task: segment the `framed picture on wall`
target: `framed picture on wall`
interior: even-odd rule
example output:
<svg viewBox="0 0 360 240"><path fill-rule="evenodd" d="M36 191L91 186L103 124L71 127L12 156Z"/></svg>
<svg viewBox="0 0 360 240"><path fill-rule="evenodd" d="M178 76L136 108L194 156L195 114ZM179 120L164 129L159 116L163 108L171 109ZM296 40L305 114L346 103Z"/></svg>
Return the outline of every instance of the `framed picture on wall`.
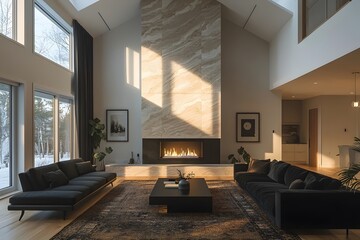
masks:
<svg viewBox="0 0 360 240"><path fill-rule="evenodd" d="M236 113L236 142L260 142L260 113L256 112L238 112L240 113Z"/></svg>
<svg viewBox="0 0 360 240"><path fill-rule="evenodd" d="M129 117L128 110L124 109L109 109L107 110L106 111L106 140L109 142L128 142L129 140Z"/></svg>

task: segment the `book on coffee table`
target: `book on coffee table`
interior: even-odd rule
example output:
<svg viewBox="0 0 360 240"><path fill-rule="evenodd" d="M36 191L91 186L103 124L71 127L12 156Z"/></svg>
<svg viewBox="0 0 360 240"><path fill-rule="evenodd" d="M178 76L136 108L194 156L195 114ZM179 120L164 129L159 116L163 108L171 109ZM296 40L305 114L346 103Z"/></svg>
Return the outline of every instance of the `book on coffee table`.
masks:
<svg viewBox="0 0 360 240"><path fill-rule="evenodd" d="M165 188L178 188L178 184L172 183L168 183L170 184L165 184Z"/></svg>
<svg viewBox="0 0 360 240"><path fill-rule="evenodd" d="M171 180L167 181L164 181L165 186L167 184L176 184L176 182Z"/></svg>

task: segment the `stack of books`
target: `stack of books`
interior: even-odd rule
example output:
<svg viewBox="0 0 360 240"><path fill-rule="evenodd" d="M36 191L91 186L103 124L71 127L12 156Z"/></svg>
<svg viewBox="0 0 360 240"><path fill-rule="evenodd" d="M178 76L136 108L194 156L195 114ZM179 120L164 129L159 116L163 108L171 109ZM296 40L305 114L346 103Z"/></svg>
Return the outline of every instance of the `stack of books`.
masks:
<svg viewBox="0 0 360 240"><path fill-rule="evenodd" d="M165 188L178 188L178 183L175 182L175 180L171 180L171 179L167 181L164 181Z"/></svg>

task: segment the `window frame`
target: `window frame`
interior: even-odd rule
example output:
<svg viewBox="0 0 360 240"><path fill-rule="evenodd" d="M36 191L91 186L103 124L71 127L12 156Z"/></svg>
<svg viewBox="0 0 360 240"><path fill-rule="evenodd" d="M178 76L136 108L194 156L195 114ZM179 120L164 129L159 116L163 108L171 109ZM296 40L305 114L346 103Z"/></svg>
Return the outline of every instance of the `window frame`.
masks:
<svg viewBox="0 0 360 240"><path fill-rule="evenodd" d="M33 53L67 70L72 71L73 71L73 30L72 26L68 23L50 6L43 0L34 0L33 3L33 32L32 36L33 42ZM51 21L61 29L68 34L69 34L69 65L70 66L66 67L47 57L35 51L35 45L35 8L36 8L42 13Z"/></svg>
<svg viewBox="0 0 360 240"><path fill-rule="evenodd" d="M61 101L70 103L71 107L70 112L70 138L72 141L70 145L70 160L74 155L74 120L73 122L74 116L74 102L73 98L70 98L65 96L59 95L58 99L57 97L57 102L58 108L57 106L58 114L58 123L57 130L58 128L58 133L60 133L60 115L59 111L60 107L60 103ZM58 149L57 153L58 157L58 161L61 161L60 156L60 137L58 137L58 145L57 143Z"/></svg>
<svg viewBox="0 0 360 240"><path fill-rule="evenodd" d="M347 5L352 1L350 0L345 0L348 2L346 2L342 5L330 16L328 14L328 0L325 0L325 7L324 11L325 19L320 23L309 33L307 33L308 29L307 22L308 19L307 0L298 0L298 23L299 21L298 27L299 25L298 32L298 37L299 37L298 41L299 43L303 40L309 36L325 23L335 15Z"/></svg>
<svg viewBox="0 0 360 240"><path fill-rule="evenodd" d="M47 95L53 97L54 116L53 125L53 134L54 138L53 142L54 146L53 148L54 152L54 163L59 162L60 160L60 151L59 153L60 145L59 133L60 123L60 116L59 112L60 100L65 100L71 103L70 118L70 132L71 130L70 137L71 141L70 148L70 159L74 158L75 153L75 149L74 128L75 130L74 121L74 98L69 96L48 91L38 88L34 88L33 93L33 105L35 99L36 93ZM35 121L33 121L34 128L33 135L33 139L35 139ZM35 152L34 150L33 159L33 166L35 166ZM33 149L35 149L35 141L33 141ZM33 117L33 119L35 118L35 114ZM34 109L32 113L34 114Z"/></svg>
<svg viewBox="0 0 360 240"><path fill-rule="evenodd" d="M0 33L0 36L16 41L17 37L16 38L17 28L17 0L11 0L12 4L12 29L11 34L12 36L10 37L2 33Z"/></svg>
<svg viewBox="0 0 360 240"><path fill-rule="evenodd" d="M10 186L0 189L0 196L3 196L17 190L18 179L16 178L17 174L18 163L19 162L15 161L17 154L16 155L17 150L18 150L16 146L17 140L17 122L18 124L17 118L18 114L17 113L17 100L18 88L16 88L20 85L5 80L5 79L0 78L0 82L1 84L5 84L10 86L10 107L11 111L10 116L10 124L11 122L10 131L10 147L9 151L10 157L10 167L9 174Z"/></svg>

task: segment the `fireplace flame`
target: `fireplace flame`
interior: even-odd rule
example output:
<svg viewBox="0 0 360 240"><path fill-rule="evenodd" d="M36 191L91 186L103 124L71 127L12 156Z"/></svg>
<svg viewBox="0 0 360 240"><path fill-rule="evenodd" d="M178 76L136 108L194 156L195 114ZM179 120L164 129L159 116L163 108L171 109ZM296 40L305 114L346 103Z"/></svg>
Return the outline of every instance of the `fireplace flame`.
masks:
<svg viewBox="0 0 360 240"><path fill-rule="evenodd" d="M168 149L164 148L164 152L163 157L166 158L166 157L170 158L181 158L194 157L198 157L198 155L195 150L191 150L188 148L185 150L181 148L178 152L175 148Z"/></svg>

